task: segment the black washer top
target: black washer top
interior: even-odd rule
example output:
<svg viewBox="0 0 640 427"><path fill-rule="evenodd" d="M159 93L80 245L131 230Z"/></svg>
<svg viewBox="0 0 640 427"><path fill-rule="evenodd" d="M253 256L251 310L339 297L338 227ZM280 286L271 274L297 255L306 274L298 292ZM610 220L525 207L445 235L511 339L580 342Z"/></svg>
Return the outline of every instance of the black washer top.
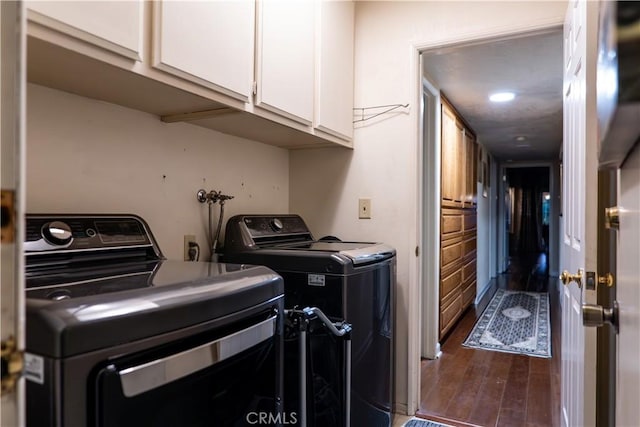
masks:
<svg viewBox="0 0 640 427"><path fill-rule="evenodd" d="M396 253L395 249L387 244L367 242L345 242L337 240L316 240L300 216L293 214L283 214L281 215L236 215L228 220L226 228L224 261L266 265L278 271L322 272L340 274L348 274L357 268L392 258ZM272 226L277 221L279 227Z"/></svg>
<svg viewBox="0 0 640 427"><path fill-rule="evenodd" d="M190 326L236 313L282 296L284 291L282 278L266 267L211 263L199 263L175 261L161 261L152 272L126 273L122 274L116 269L112 271L113 275L87 282L68 285L61 284L27 290L27 350L31 352L53 357L66 357L149 337Z"/></svg>
<svg viewBox="0 0 640 427"><path fill-rule="evenodd" d="M26 216L26 303L27 351L50 357L67 357L150 337L236 314L282 297L284 289L281 277L266 267L212 263L202 263L165 260L146 222L135 215L115 215L31 214Z"/></svg>

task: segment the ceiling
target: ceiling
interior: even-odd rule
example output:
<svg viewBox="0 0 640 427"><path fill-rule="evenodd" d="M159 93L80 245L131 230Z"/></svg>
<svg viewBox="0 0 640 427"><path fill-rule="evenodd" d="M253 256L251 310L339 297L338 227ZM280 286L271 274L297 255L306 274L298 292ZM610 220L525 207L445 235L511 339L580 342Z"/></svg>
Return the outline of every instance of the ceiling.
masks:
<svg viewBox="0 0 640 427"><path fill-rule="evenodd" d="M424 72L429 81L440 89L471 127L484 147L497 158L507 161L529 161L557 159L562 140L562 33L560 29L552 32L483 43L454 47L423 53ZM488 101L489 93L509 90L517 95L512 102L496 103Z"/></svg>

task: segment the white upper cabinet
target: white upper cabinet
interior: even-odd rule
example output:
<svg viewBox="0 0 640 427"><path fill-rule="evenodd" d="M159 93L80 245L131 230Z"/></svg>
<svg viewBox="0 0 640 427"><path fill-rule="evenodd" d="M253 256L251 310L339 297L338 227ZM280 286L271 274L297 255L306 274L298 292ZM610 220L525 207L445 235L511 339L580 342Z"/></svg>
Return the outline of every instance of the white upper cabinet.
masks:
<svg viewBox="0 0 640 427"><path fill-rule="evenodd" d="M36 23L79 39L131 59L141 61L143 4L141 0L129 1L28 1L27 5L29 20Z"/></svg>
<svg viewBox="0 0 640 427"><path fill-rule="evenodd" d="M245 102L249 102L253 86L254 43L255 33L255 0L234 0L232 1L160 1L153 3L153 66L180 77L216 90Z"/></svg>
<svg viewBox="0 0 640 427"><path fill-rule="evenodd" d="M263 0L258 3L258 25L256 61L257 83L257 105L303 124L311 126L314 114L314 43L316 8L316 2L309 0Z"/></svg>
<svg viewBox="0 0 640 427"><path fill-rule="evenodd" d="M352 147L353 119L354 5L353 1L315 0L188 0L64 1L28 1L27 75L30 82L148 112L167 122L185 121L226 133L275 145L293 148L331 144Z"/></svg>
<svg viewBox="0 0 640 427"><path fill-rule="evenodd" d="M314 125L317 129L347 140L351 140L353 133L354 37L354 3L349 1L322 1L320 5L319 31L317 33L317 44L315 114Z"/></svg>

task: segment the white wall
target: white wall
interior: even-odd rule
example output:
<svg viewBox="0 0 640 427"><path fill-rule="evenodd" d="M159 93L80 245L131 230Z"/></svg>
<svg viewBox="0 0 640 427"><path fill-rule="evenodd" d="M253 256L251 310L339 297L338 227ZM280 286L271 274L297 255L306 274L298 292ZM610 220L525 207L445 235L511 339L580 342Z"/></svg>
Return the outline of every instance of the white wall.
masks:
<svg viewBox="0 0 640 427"><path fill-rule="evenodd" d="M355 130L353 153L335 149L323 149L291 152L290 161L290 206L292 211L302 214L316 235L334 234L347 239L385 241L398 249L396 321L396 407L401 410L407 406L407 338L410 301L408 294L417 295L410 286L417 287L417 283L410 283L417 265L411 258L419 238L416 231L417 166L419 84L414 46L503 31L520 31L533 26L562 23L567 2L406 2L392 1L369 2L359 1L356 6L355 57L355 107L364 107L384 104L411 103L408 114L387 114L364 124ZM370 197L372 201L372 220L359 220L357 216L357 201L358 197Z"/></svg>
<svg viewBox="0 0 640 427"><path fill-rule="evenodd" d="M484 187L482 183L477 183L477 240L476 301L477 304L488 289L491 280L496 274L496 268L497 248L496 241L497 211L498 183L495 172L496 168L496 161L489 156L491 162L490 167L490 187L487 188L487 197L483 196Z"/></svg>
<svg viewBox="0 0 640 427"><path fill-rule="evenodd" d="M198 202L195 195L198 189L219 190L236 197L225 205L225 220L235 213L262 213L289 212L289 154L287 150L223 134L207 129L183 123L162 123L157 116L31 84L27 94L27 213L135 213L146 219L166 257L173 259L183 259L183 234L195 234L205 256L208 252L206 239L207 207Z"/></svg>

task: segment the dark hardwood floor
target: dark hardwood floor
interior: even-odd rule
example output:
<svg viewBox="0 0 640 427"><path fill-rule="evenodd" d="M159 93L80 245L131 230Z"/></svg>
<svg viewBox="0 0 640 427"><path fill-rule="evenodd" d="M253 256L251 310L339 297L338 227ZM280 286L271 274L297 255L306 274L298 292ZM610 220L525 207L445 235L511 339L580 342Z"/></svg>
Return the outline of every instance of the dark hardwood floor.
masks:
<svg viewBox="0 0 640 427"><path fill-rule="evenodd" d="M458 426L560 426L560 310L557 291L557 278L549 279L545 271L540 270L540 258L534 257L513 258L509 271L493 280L491 287L477 307L471 307L443 343L441 357L436 360L423 360L421 368L421 403L417 416ZM549 359L467 348L461 345L495 292L499 288L505 289L550 292L550 304L552 339L552 358Z"/></svg>

